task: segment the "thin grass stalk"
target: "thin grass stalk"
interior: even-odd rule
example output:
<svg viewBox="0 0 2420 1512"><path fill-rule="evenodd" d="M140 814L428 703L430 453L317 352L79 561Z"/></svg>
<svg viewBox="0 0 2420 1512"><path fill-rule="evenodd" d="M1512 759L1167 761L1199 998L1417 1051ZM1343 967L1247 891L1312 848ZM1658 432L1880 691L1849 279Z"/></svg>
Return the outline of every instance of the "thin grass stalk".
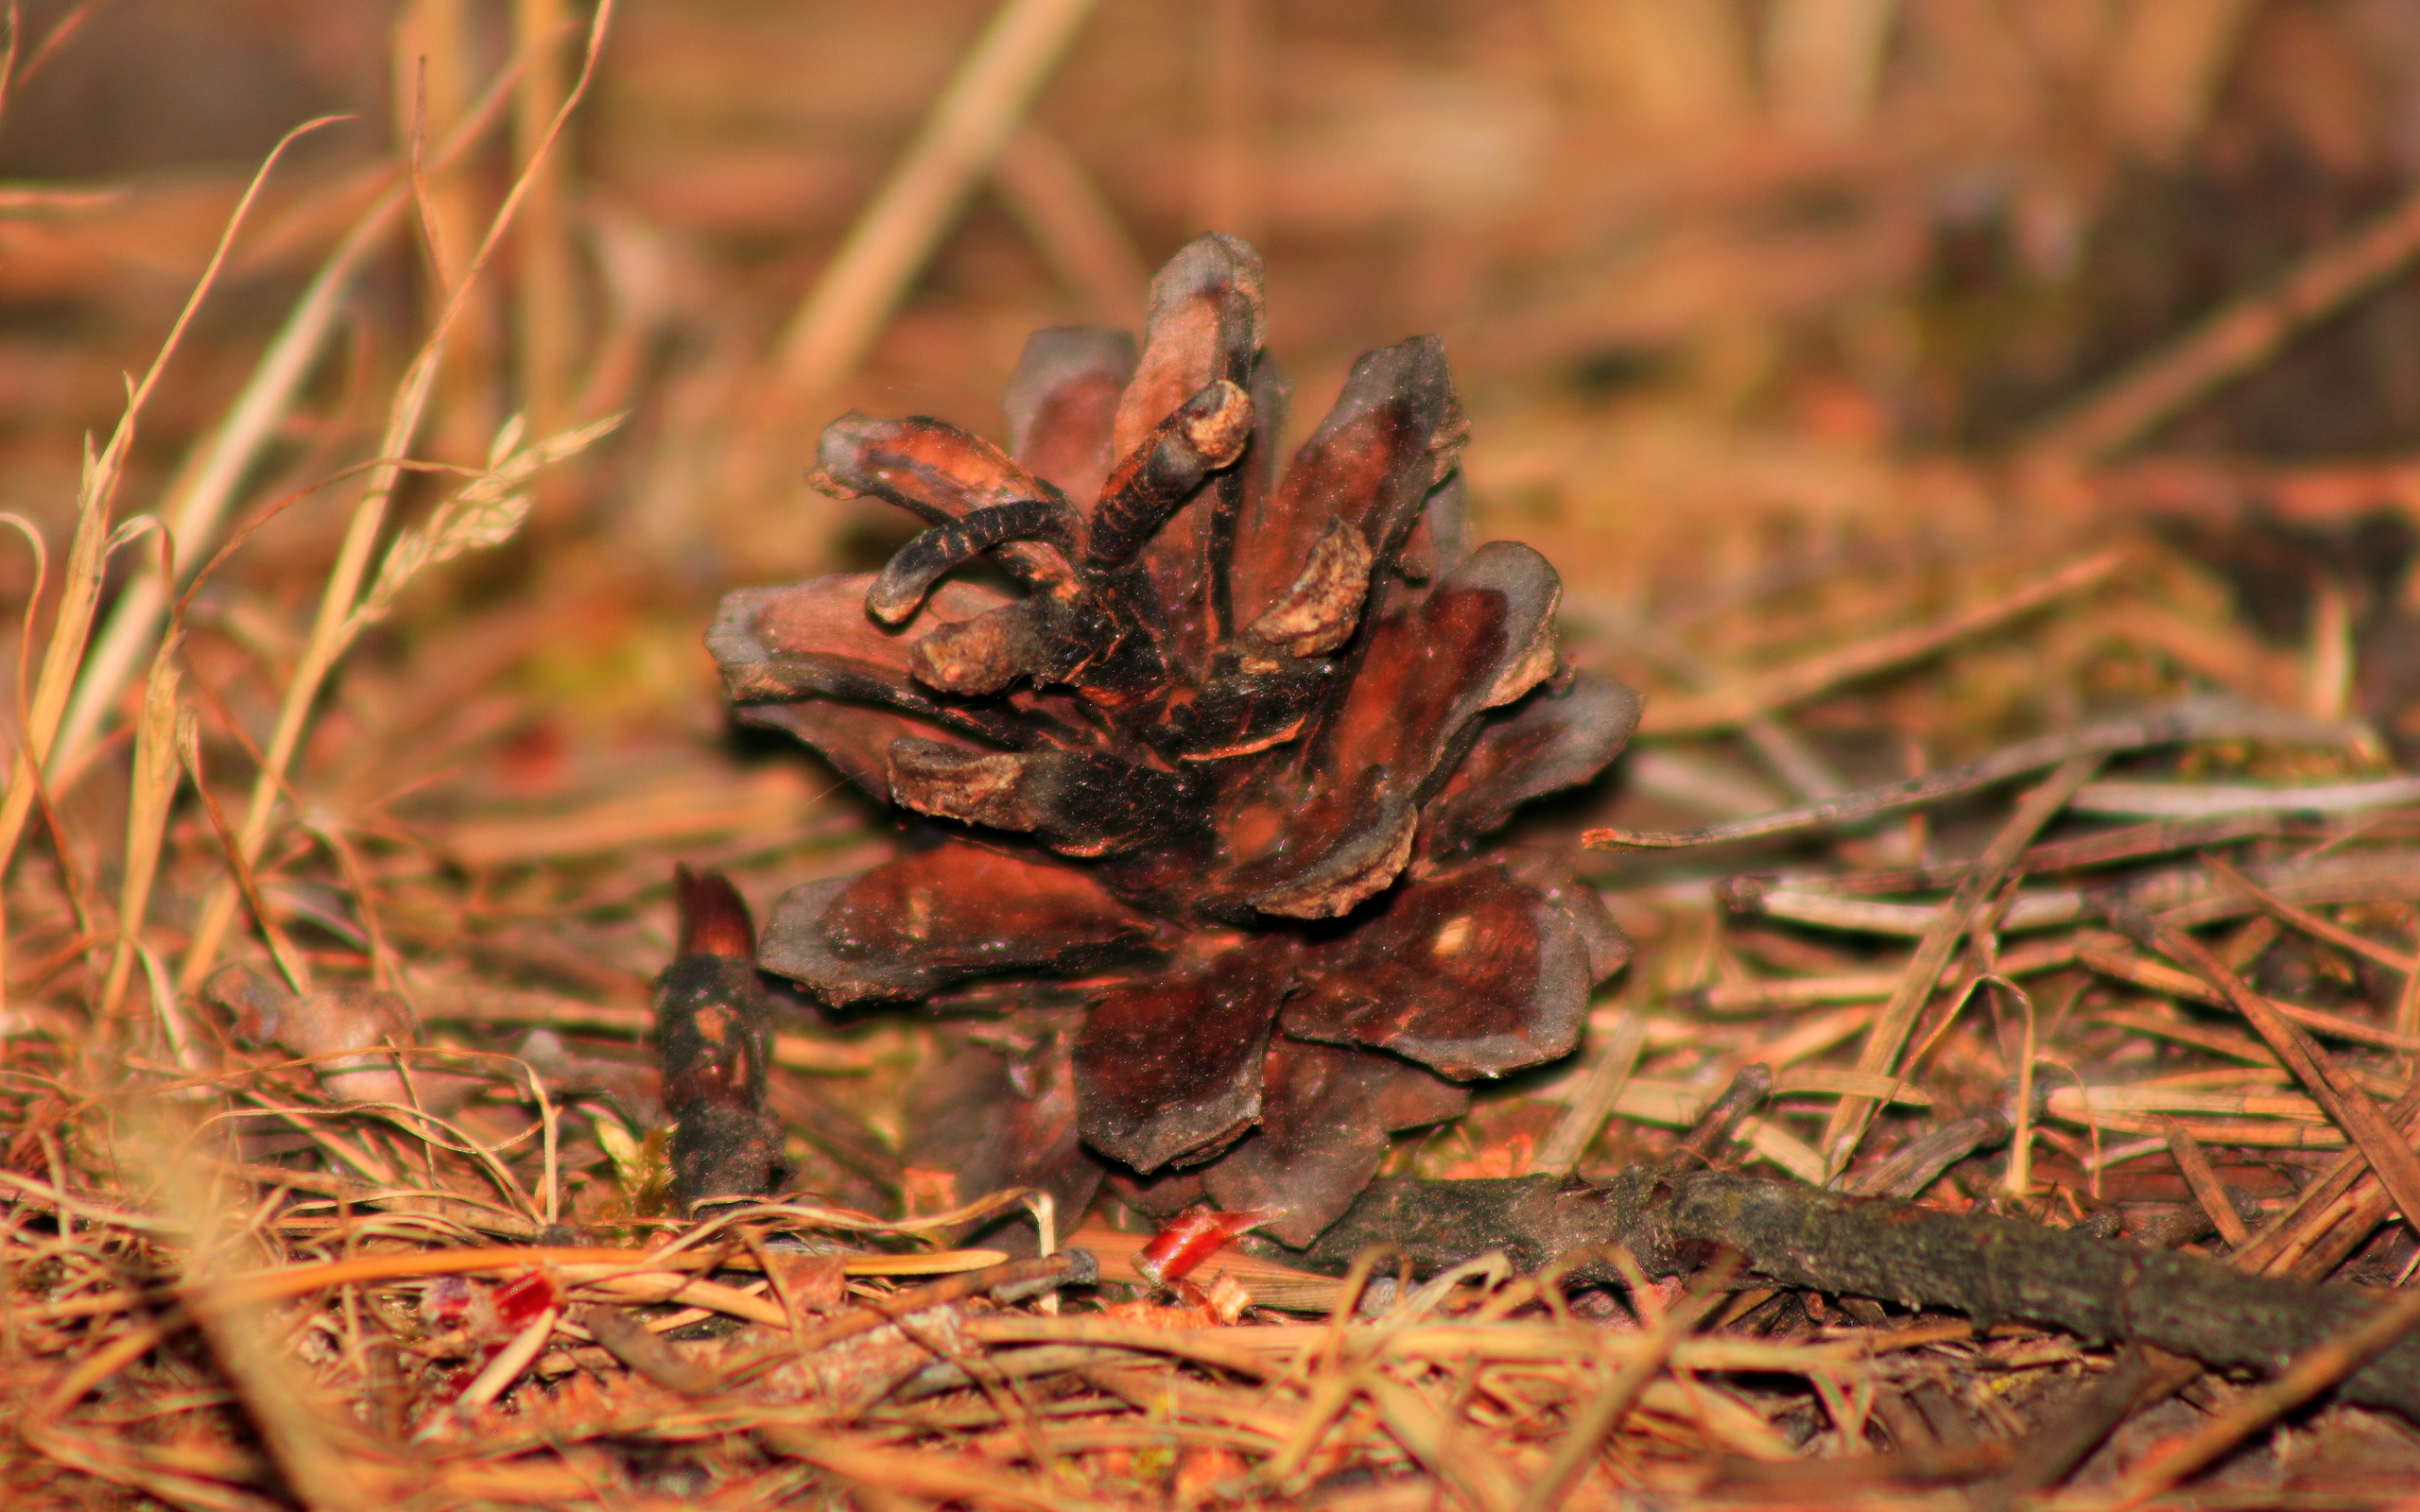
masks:
<svg viewBox="0 0 2420 1512"><path fill-rule="evenodd" d="M366 573L414 436L418 434L451 332L468 306L468 297L502 240L564 125L591 85L613 11L613 0L601 0L592 24L583 66L544 141L517 177L461 280L399 387L373 467L330 573L312 631L292 676L238 834L238 850L246 866L256 863L274 818L279 792L326 678L349 644ZM179 973L180 991L196 988L214 964L240 898L232 875L219 881L204 906Z"/></svg>
<svg viewBox="0 0 2420 1512"><path fill-rule="evenodd" d="M5 799L0 799L0 878L4 878L31 808L71 691L78 676L101 589L112 535L111 513L142 410L225 263L233 242L268 177L287 147L305 134L343 117L326 115L288 130L267 155L231 215L211 257L145 376L130 389L127 404L110 441L96 456L87 440L78 504L78 523L62 572L60 596L40 672L28 703ZM6 994L6 889L0 889L0 994Z"/></svg>
<svg viewBox="0 0 2420 1512"><path fill-rule="evenodd" d="M191 727L193 716L180 703L181 675L175 663L176 640L164 642L153 659L136 735L116 941L98 1006L103 1017L115 1020L132 972L169 815L180 778L181 731Z"/></svg>
<svg viewBox="0 0 2420 1512"><path fill-rule="evenodd" d="M220 846L233 888L252 909L274 961L295 993L309 993L314 988L308 966L292 949L267 908L258 887L251 858L246 855L215 794L209 789L203 773L197 727L192 740L182 743L179 753L210 827Z"/></svg>
<svg viewBox="0 0 2420 1512"><path fill-rule="evenodd" d="M550 435L562 426L570 404L569 381L575 330L574 270L564 212L560 154L546 154L522 214L516 236L513 315L518 401L538 435ZM531 60L514 93L514 138L517 156L533 158L565 93L562 53L568 24L566 0L513 0L513 23L517 44Z"/></svg>
<svg viewBox="0 0 2420 1512"><path fill-rule="evenodd" d="M189 456L171 482L159 509L188 579L200 565L243 480L273 439L322 353L362 268L393 233L411 192L404 167L397 164L394 182L363 213L306 286L216 428ZM97 733L130 676L152 644L169 602L170 582L147 571L130 582L113 606L83 666L47 764L54 785L71 785L89 761ZM441 168L467 151L494 125L524 60L517 60L491 87L432 158Z"/></svg>
<svg viewBox="0 0 2420 1512"><path fill-rule="evenodd" d="M846 377L871 346L898 301L928 259L976 180L990 167L1091 8L1094 0L1004 0L934 106L922 129L873 200L867 205L782 335L777 362L783 388L793 405L810 405Z"/></svg>

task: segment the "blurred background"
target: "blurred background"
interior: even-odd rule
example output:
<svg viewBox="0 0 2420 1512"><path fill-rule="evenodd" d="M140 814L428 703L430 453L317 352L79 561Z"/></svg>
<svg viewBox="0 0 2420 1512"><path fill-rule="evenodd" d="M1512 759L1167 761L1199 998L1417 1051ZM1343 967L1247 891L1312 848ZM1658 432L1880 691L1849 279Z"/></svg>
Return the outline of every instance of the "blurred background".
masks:
<svg viewBox="0 0 2420 1512"><path fill-rule="evenodd" d="M1643 686L1668 710L1812 650L1959 610L2115 541L2157 542L2127 569L2135 592L2030 638L1986 635L1946 670L1806 707L1798 727L1849 780L1894 776L2071 718L2087 702L2214 685L2325 713L2359 707L2395 730L2420 670L2401 585L2420 489L2420 9L2403 0L616 0L587 92L490 253L486 232L580 74L595 10L582 0L21 0L0 135L0 503L64 549L87 434L108 435L263 157L289 128L332 113L279 163L139 424L118 516L176 506L270 352L302 363L211 529L179 543L186 566L255 526L193 599L185 648L199 761L233 810L275 721L401 373L456 290L463 302L413 455L475 467L514 413L539 436L627 411L611 437L539 478L531 520L508 545L424 575L350 652L292 766L308 830L268 845L260 895L314 958L406 982L424 1005L524 989L633 1004L666 951L670 857L723 862L758 904L812 873L859 868L890 843L825 772L730 727L699 638L720 590L876 560L905 530L802 486L819 427L843 408L938 414L998 436L998 390L1032 328L1138 318L1147 270L1205 228L1242 233L1266 253L1272 349L1297 380L1297 433L1316 421L1357 352L1426 330L1443 335L1475 426L1466 464L1483 530L1536 542L1564 573L1570 654ZM1827 780L1733 740L1734 719L1657 724L1616 782L1550 821L1693 822L1772 806ZM127 790L114 764L53 760L65 889L21 865L11 920L19 992L78 959L77 887L113 887ZM150 919L173 939L219 876L213 819L179 808ZM991 134L897 236L901 167L960 106ZM69 753L121 749L147 647L70 713ZM1038 26L1018 65L977 89L995 13ZM441 475L411 475L385 529L407 528L447 491ZM25 605L35 562L0 550L0 595ZM111 596L152 558L144 544L112 558ZM329 298L310 343L289 340L317 286Z"/></svg>

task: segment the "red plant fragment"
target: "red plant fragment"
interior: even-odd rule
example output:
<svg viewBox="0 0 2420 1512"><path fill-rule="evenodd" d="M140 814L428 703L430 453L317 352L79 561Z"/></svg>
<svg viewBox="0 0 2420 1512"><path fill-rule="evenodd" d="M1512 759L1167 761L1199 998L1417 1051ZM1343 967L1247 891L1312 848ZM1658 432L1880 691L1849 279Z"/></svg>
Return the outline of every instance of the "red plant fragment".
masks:
<svg viewBox="0 0 2420 1512"><path fill-rule="evenodd" d="M1145 340L1091 329L1039 332L1008 386L1008 450L937 421L842 417L821 440L816 481L831 492L885 497L928 525L881 572L731 593L708 640L742 718L791 731L916 827L905 854L873 871L797 886L775 905L757 961L838 1005L925 1000L954 988L1009 1010L930 1079L911 1118L911 1159L956 1168L961 1198L1011 1184L1046 1187L1070 1220L1106 1174L1129 1203L1167 1214L1207 1195L1226 1211L1264 1211L1277 1238L1305 1245L1343 1211L1377 1168L1392 1132L1459 1115L1470 1082L1557 1058L1574 1046L1591 988L1628 954L1596 896L1530 851L1514 867L1486 844L1522 801L1592 780L1617 753L1638 718L1634 694L1562 664L1553 625L1561 582L1543 557L1513 541L1469 544L1457 456L1467 430L1439 341L1422 336L1363 356L1334 408L1281 474L1275 465L1288 387L1263 351L1260 262L1244 243L1213 234L1184 247L1154 279ZM1023 589L1019 597L949 579L979 556Z"/></svg>
<svg viewBox="0 0 2420 1512"><path fill-rule="evenodd" d="M560 1307L562 1300L562 1290L557 1278L550 1270L539 1269L498 1286L493 1293L493 1301L497 1320L505 1330L517 1332L543 1314Z"/></svg>
<svg viewBox="0 0 2420 1512"><path fill-rule="evenodd" d="M1132 1263L1136 1271L1151 1285L1164 1288L1185 1278L1220 1248L1265 1221L1269 1214L1258 1211L1227 1212L1203 1211L1185 1212L1163 1227L1138 1253Z"/></svg>

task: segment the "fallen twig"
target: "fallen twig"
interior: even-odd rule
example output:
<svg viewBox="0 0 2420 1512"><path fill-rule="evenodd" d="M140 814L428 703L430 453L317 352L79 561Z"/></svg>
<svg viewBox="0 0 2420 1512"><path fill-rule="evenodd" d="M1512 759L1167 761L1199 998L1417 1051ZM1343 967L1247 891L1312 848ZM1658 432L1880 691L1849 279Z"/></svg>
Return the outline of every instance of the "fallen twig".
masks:
<svg viewBox="0 0 2420 1512"><path fill-rule="evenodd" d="M1497 1179L1380 1181L1296 1260L1318 1270L1340 1271L1371 1245L1395 1245L1419 1274L1432 1273L1495 1248L1532 1270L1559 1257L1623 1244L1651 1276L1683 1271L1709 1246L1737 1249L1751 1272L1781 1284L1964 1313L1979 1327L2015 1317L2065 1329L2088 1339L2125 1339L2188 1355L2207 1365L2272 1372L2373 1314L2375 1305L2360 1292L2246 1276L2198 1256L2148 1250L2019 1220L1946 1213L1901 1202L1867 1199L1722 1173L1680 1175L1635 1166L1603 1185L1543 1177ZM2420 1342L2407 1337L2385 1349L2341 1385L2344 1398L2420 1418ZM1571 1274L1616 1280L1602 1266L1581 1265Z"/></svg>

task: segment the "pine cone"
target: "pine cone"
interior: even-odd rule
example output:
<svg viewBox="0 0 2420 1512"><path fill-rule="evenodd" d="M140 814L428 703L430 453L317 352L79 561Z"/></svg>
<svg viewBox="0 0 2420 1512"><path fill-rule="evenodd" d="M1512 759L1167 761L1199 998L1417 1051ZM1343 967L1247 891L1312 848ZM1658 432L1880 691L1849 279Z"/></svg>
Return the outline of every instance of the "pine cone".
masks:
<svg viewBox="0 0 2420 1512"><path fill-rule="evenodd" d="M1454 1117L1469 1105L1467 1083L1564 1057L1576 1044L1589 989L1629 954L1592 890L1566 885L1548 864L1477 853L1517 803L1599 773L1634 728L1638 699L1619 684L1562 667L1553 632L1560 579L1538 553L1514 541L1467 547L1457 455L1466 430L1438 340L1423 336L1361 357L1330 414L1278 480L1272 464L1288 387L1262 349L1260 262L1245 244L1216 234L1185 246L1155 278L1143 352L1122 332L1061 328L1033 335L1006 394L1010 451L937 420L842 417L824 432L813 482L835 497L878 496L930 524L881 571L729 593L708 640L743 719L794 732L874 797L932 818L908 854L867 873L797 886L776 904L758 961L838 1005L931 998L944 989L1011 1010L990 1038L933 1078L910 1125L968 1196L1012 1184L1047 1187L1072 1222L1109 1168L1128 1200L1161 1212L1198 1198L1279 1213L1269 1231L1302 1246L1341 1212L1377 1169L1390 1132ZM944 577L983 555L1023 593Z"/></svg>

